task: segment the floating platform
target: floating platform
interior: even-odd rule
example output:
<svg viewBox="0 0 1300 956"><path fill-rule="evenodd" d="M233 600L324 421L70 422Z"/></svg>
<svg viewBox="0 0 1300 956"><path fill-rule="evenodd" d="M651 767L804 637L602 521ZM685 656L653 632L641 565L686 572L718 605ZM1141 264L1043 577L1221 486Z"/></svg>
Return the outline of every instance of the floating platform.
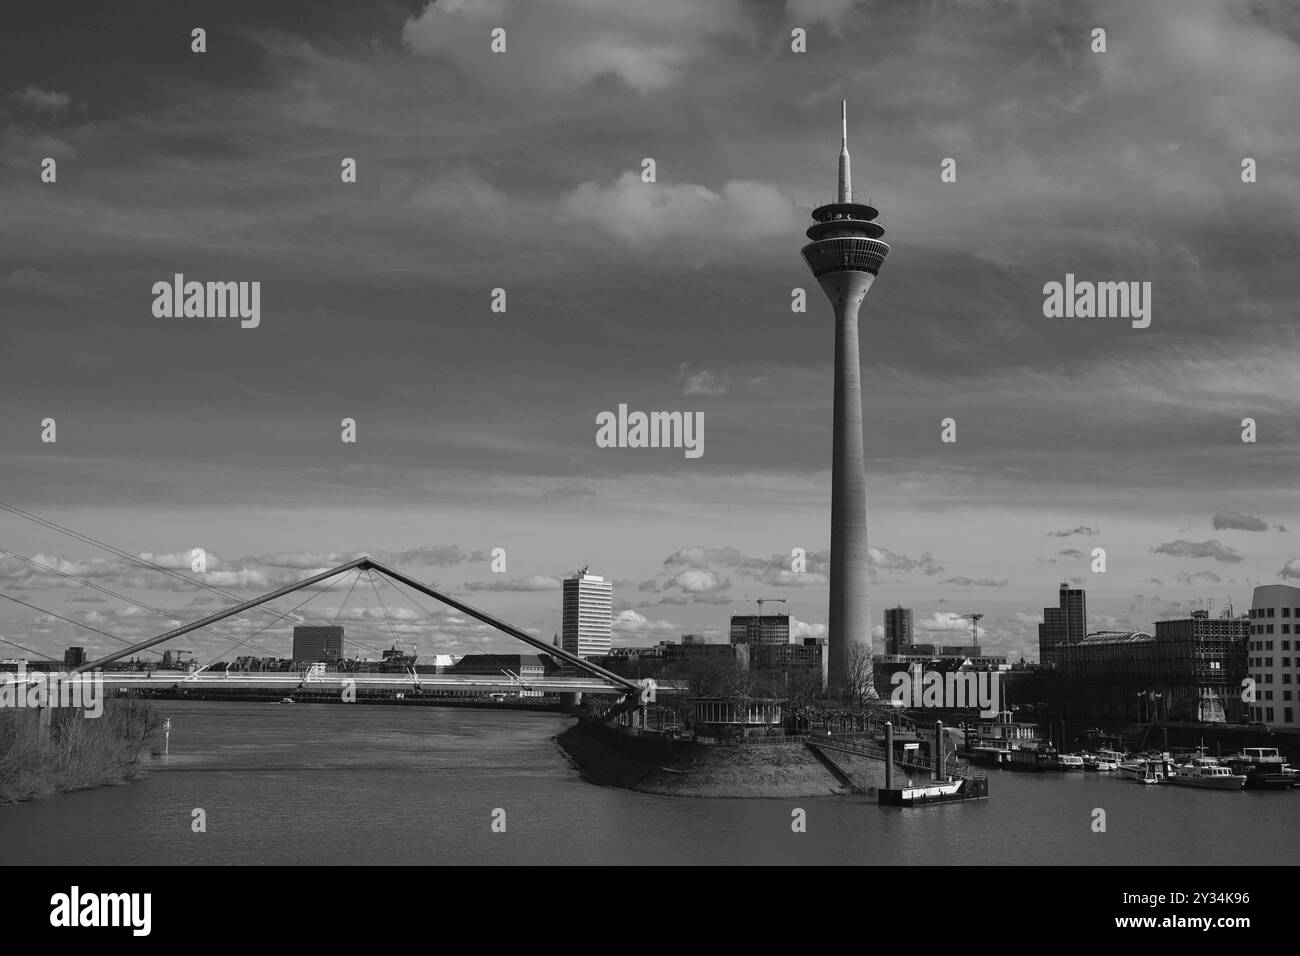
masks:
<svg viewBox="0 0 1300 956"><path fill-rule="evenodd" d="M988 798L988 780L978 779L960 779L948 782L902 788L879 788L878 793L878 804L882 806L903 806L907 807L984 798Z"/></svg>

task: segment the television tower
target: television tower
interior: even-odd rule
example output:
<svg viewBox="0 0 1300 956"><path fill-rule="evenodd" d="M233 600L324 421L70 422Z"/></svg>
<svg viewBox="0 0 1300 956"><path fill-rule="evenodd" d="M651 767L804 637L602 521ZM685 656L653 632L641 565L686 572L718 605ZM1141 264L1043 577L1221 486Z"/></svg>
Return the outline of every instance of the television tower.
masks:
<svg viewBox="0 0 1300 956"><path fill-rule="evenodd" d="M830 300L835 314L835 355L831 527L828 683L833 690L845 691L849 672L850 648L858 644L864 653L870 653L870 624L867 600L868 557L861 382L858 336L858 310L890 249L881 239L884 229L876 221L878 210L853 201L847 137L847 101L842 101L842 138L837 201L817 208L811 213L815 223L805 232L811 242L802 248L802 256Z"/></svg>

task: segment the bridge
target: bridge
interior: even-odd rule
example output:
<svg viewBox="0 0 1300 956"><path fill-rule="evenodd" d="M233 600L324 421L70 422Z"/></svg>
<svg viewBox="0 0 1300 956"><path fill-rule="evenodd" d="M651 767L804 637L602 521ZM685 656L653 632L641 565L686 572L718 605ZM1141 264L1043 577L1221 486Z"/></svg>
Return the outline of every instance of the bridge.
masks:
<svg viewBox="0 0 1300 956"><path fill-rule="evenodd" d="M64 682L70 684L93 681L106 688L167 688L176 687L244 689L324 690L328 688L442 690L477 693L529 691L545 694L597 694L617 696L616 709L630 708L653 701L657 688L654 681L639 681L619 675L563 648L549 644L525 630L436 589L364 555L346 563L189 622L158 635L70 669ZM303 671L240 672L218 671L209 664L191 673L174 672L104 671L105 666L301 590L311 588L352 570L375 573L430 597L486 625L559 660L565 667L561 676L525 678L503 667L500 675L421 674L410 668L405 672L326 671L320 664ZM17 674L0 674L0 683L20 680ZM43 676L34 671L22 678L29 682L41 680Z"/></svg>

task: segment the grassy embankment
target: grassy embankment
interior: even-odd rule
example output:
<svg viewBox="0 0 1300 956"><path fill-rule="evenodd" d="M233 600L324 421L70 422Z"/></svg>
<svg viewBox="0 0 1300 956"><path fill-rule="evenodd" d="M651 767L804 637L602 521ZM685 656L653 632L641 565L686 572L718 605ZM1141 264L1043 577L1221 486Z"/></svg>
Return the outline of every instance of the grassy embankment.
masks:
<svg viewBox="0 0 1300 956"><path fill-rule="evenodd" d="M54 710L48 734L40 726L40 712L33 709L0 709L0 805L44 797L52 793L74 791L130 781L142 774L141 758L161 723L155 711L147 704L129 700L106 700L103 715L89 720L73 707Z"/></svg>
<svg viewBox="0 0 1300 956"><path fill-rule="evenodd" d="M729 746L659 745L652 740L620 738L612 729L579 723L556 736L556 742L589 782L659 795L736 798L786 798L849 794L851 789L802 744ZM861 788L883 784L883 765L837 753L836 760Z"/></svg>

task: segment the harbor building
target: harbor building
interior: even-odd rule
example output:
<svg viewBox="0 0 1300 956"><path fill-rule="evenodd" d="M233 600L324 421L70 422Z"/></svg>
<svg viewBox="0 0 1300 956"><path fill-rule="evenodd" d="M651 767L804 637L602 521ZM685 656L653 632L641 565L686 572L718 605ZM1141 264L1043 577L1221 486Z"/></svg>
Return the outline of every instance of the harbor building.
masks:
<svg viewBox="0 0 1300 956"><path fill-rule="evenodd" d="M343 659L344 627L337 625L329 626L295 626L293 630L293 643L292 660L301 663L334 663Z"/></svg>
<svg viewBox="0 0 1300 956"><path fill-rule="evenodd" d="M581 571L563 581L562 608L561 648L585 658L609 656L612 645L612 582L600 576L591 574L585 566Z"/></svg>
<svg viewBox="0 0 1300 956"><path fill-rule="evenodd" d="M1254 702L1249 705L1251 719L1268 725L1271 729L1292 730L1299 728L1300 702L1297 697L1300 692L1300 587L1279 584L1258 586L1254 590L1248 619L1247 654L1249 675L1254 681Z"/></svg>
<svg viewBox="0 0 1300 956"><path fill-rule="evenodd" d="M842 103L838 187L836 201L816 208L812 214L815 223L805 231L810 242L802 248L802 257L831 303L835 321L835 337L828 632L829 676L832 694L846 691L850 682L851 647L858 646L869 656L871 644L867 586L870 567L867 536L862 394L858 326L859 308L891 248L880 238L885 230L876 220L879 212L869 205L854 202L847 139L846 103Z"/></svg>
<svg viewBox="0 0 1300 956"><path fill-rule="evenodd" d="M913 609L898 606L885 609L884 624L885 654L890 655L896 655L910 653L907 649L913 644Z"/></svg>
<svg viewBox="0 0 1300 956"><path fill-rule="evenodd" d="M1083 640L1058 647L1056 667L1068 712L1077 717L1145 722L1189 721L1213 723L1242 723L1250 718L1240 692L1246 669L1250 619L1227 612L1214 618L1205 611L1194 611L1190 617L1155 622L1155 634L1144 631L1102 631L1087 635Z"/></svg>
<svg viewBox="0 0 1300 956"><path fill-rule="evenodd" d="M1058 608L1044 608L1044 620L1039 626L1039 660L1041 665L1049 667L1055 666L1059 649L1064 646L1081 643L1087 635L1086 592L1081 588L1072 588L1064 582L1059 585Z"/></svg>
<svg viewBox="0 0 1300 956"><path fill-rule="evenodd" d="M790 618L788 614L770 614L768 615L732 615L730 627L730 642L735 644L786 645L790 643Z"/></svg>

